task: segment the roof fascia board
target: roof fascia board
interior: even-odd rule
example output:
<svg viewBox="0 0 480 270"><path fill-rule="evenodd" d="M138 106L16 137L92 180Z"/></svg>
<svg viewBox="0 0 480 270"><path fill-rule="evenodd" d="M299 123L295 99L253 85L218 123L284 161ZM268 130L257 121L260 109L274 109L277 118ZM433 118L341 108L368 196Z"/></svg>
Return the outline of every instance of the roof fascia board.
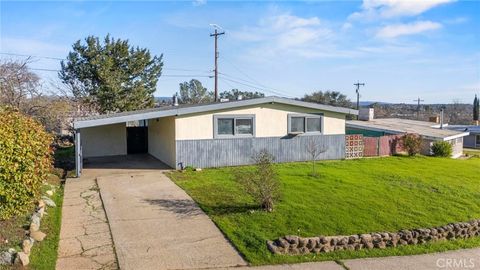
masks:
<svg viewBox="0 0 480 270"><path fill-rule="evenodd" d="M218 110L235 108L270 103L277 103L303 107L346 114L358 115L358 111L352 109L312 103L276 97L267 97L263 98L253 99L229 103L221 103L198 106L187 107L168 110L148 112L128 115L121 116L117 116L95 119L74 121L74 129L120 123L124 122L170 116L179 115L184 115Z"/></svg>
<svg viewBox="0 0 480 270"><path fill-rule="evenodd" d="M407 133L404 131L396 130L383 128L367 126L363 125L355 124L347 122L346 125L348 127L362 129L373 130L371 131L385 132L401 134Z"/></svg>
<svg viewBox="0 0 480 270"><path fill-rule="evenodd" d="M454 135L447 137L443 138L444 141L447 141L462 137L464 137L470 135L470 132L464 132L456 135Z"/></svg>

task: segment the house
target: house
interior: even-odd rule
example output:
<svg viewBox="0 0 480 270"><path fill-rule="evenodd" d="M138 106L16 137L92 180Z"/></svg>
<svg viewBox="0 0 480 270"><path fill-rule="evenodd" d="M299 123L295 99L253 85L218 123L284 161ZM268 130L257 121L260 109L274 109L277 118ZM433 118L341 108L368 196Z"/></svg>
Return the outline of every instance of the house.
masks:
<svg viewBox="0 0 480 270"><path fill-rule="evenodd" d="M345 157L345 119L348 114L358 115L357 111L352 109L318 104L277 97L264 97L255 99L192 105L167 106L151 109L95 116L74 121L76 145L76 156L77 176L81 173L83 160L95 157L118 156L140 153L147 153L173 168L191 167L213 167L252 164L252 154L262 149L266 149L275 156L276 162L303 161L310 159L306 146L309 141L313 140L325 150L318 159L341 159Z"/></svg>
<svg viewBox="0 0 480 270"><path fill-rule="evenodd" d="M447 141L451 143L453 147L452 157L457 158L463 154L463 141L464 137L469 135L469 132L463 131L451 130L444 128L440 128L440 125L435 123L430 122L404 119L394 118L390 118L374 119L374 108L361 108L359 114L359 120L346 121L346 134L361 134L367 137L378 137L386 135L394 135L412 133L420 135L422 139L422 146L421 153L425 155L432 155L431 146L436 141Z"/></svg>
<svg viewBox="0 0 480 270"><path fill-rule="evenodd" d="M448 125L444 128L461 132L469 132L469 135L464 137L463 144L464 147L469 148L475 148L480 149L480 126L476 125Z"/></svg>

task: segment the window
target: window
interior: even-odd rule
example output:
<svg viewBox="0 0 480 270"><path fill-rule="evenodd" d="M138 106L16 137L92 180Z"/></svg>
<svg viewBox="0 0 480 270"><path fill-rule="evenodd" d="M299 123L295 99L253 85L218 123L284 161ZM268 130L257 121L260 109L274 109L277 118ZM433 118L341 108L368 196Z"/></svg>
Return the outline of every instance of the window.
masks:
<svg viewBox="0 0 480 270"><path fill-rule="evenodd" d="M476 146L479 147L480 147L480 135L476 135Z"/></svg>
<svg viewBox="0 0 480 270"><path fill-rule="evenodd" d="M315 115L311 114L303 115L291 114L288 118L288 134L313 133L322 133L322 123L323 115Z"/></svg>
<svg viewBox="0 0 480 270"><path fill-rule="evenodd" d="M254 136L255 127L255 117L252 115L214 115L214 138L237 137L248 137Z"/></svg>

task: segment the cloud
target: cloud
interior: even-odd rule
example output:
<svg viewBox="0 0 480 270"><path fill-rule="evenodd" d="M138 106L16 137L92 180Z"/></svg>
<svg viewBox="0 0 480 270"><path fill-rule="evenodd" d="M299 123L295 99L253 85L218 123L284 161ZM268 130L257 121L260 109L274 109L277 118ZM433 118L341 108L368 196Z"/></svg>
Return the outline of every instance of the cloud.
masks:
<svg viewBox="0 0 480 270"><path fill-rule="evenodd" d="M362 10L354 13L350 15L349 19L371 19L369 20L380 18L390 18L406 16L415 16L423 13L437 6L453 2L454 0L416 0L418 1L410 0L364 0L362 6Z"/></svg>
<svg viewBox="0 0 480 270"><path fill-rule="evenodd" d="M376 33L376 37L381 38L394 38L400 36L418 34L426 31L430 31L439 29L443 26L439 23L428 21L417 21L417 22L402 24L396 24L388 25L383 27Z"/></svg>
<svg viewBox="0 0 480 270"><path fill-rule="evenodd" d="M327 43L333 36L333 31L328 27L317 17L303 18L286 13L282 14L269 16L262 19L254 26L244 27L239 30L234 30L230 32L232 37L240 41L244 41L254 43L253 51L258 51L258 54L265 54L273 56L282 53L292 53L298 56L309 57L320 54L312 52L317 50L319 45L323 43Z"/></svg>
<svg viewBox="0 0 480 270"><path fill-rule="evenodd" d="M193 2L192 2L194 6L201 6L206 4L207 2L207 0L193 0Z"/></svg>

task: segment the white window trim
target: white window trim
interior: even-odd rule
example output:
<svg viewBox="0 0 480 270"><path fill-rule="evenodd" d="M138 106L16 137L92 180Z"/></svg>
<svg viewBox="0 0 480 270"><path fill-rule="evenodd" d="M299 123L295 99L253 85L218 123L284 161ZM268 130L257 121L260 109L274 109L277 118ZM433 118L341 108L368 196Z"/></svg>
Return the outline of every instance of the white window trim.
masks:
<svg viewBox="0 0 480 270"><path fill-rule="evenodd" d="M287 133L291 135L315 135L324 134L324 117L323 113L317 114L303 114L291 113L293 114L288 114L287 127ZM304 131L302 132L291 132L291 118L294 117L303 117L304 119ZM307 119L310 118L316 118L320 119L320 132L316 131L307 131Z"/></svg>
<svg viewBox="0 0 480 270"><path fill-rule="evenodd" d="M216 138L246 138L255 137L256 135L256 122L255 115L251 114L233 114L229 115L225 114L226 115L223 114L219 115L214 115L213 118L213 137ZM236 120L238 119L252 119L252 134L235 134L236 132ZM233 130L234 134L233 135L227 134L229 135L223 134L218 134L218 119L233 119L234 121L233 126Z"/></svg>

